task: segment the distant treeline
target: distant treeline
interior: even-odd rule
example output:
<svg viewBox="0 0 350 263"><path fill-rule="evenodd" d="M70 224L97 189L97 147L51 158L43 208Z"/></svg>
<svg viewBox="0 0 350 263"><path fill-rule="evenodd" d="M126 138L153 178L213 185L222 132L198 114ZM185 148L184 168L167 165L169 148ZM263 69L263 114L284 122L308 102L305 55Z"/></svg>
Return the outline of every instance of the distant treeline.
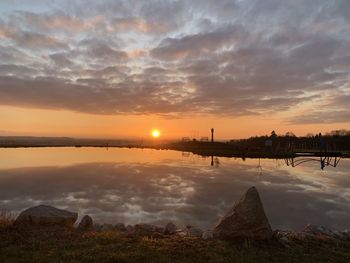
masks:
<svg viewBox="0 0 350 263"><path fill-rule="evenodd" d="M83 139L64 137L43 137L21 136L0 136L0 147L61 147L65 146L78 147L88 146L95 147L104 147L123 146L128 145L134 143L129 140L97 139Z"/></svg>
<svg viewBox="0 0 350 263"><path fill-rule="evenodd" d="M289 132L284 135L279 135L273 130L270 135L252 137L247 139L231 140L229 143L234 146L243 150L254 151L264 150L279 151L294 151L298 150L305 151L309 150L332 151L350 151L350 130L338 130L323 134L320 133L316 134L307 134L306 136L298 137L293 133Z"/></svg>

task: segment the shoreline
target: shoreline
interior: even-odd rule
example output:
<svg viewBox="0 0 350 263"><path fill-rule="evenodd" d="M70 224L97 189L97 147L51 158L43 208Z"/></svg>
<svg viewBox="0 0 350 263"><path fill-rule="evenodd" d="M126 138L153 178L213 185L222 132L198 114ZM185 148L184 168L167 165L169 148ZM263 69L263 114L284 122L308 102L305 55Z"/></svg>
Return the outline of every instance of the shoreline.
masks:
<svg viewBox="0 0 350 263"><path fill-rule="evenodd" d="M14 144L8 145L0 144L0 149L19 148L91 148L117 148L140 149L167 150L182 152L189 152L200 156L211 157L244 158L250 158L255 159L259 158L274 159L280 159L304 157L337 157L346 159L350 158L350 151L340 151L316 152L318 151L310 152L304 151L292 152L281 152L253 151L245 151L225 148L225 146L221 148L215 147L199 147L202 145L206 146L210 143L197 143L195 146L191 143L177 143L161 145L146 145L142 146L138 145L117 145L95 144L45 144L47 145L39 144L33 144ZM228 144L222 143L215 143L215 145L223 146Z"/></svg>

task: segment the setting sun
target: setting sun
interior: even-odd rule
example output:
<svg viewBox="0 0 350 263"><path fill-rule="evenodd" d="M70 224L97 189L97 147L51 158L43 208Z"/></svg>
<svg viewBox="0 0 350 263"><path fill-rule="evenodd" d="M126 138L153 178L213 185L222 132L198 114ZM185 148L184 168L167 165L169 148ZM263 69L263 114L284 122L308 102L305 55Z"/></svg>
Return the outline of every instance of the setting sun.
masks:
<svg viewBox="0 0 350 263"><path fill-rule="evenodd" d="M153 138L157 138L160 137L160 131L156 129L152 130L151 134Z"/></svg>

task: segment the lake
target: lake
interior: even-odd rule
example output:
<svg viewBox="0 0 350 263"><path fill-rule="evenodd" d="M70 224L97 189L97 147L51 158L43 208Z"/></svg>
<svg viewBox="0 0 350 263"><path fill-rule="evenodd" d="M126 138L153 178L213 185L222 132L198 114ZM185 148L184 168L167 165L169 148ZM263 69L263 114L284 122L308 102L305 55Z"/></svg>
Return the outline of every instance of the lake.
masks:
<svg viewBox="0 0 350 263"><path fill-rule="evenodd" d="M123 222L127 224L133 224L141 222L160 223L171 221L181 224L189 224L205 228L210 227L242 196L249 187L254 186L258 189L268 217L273 228L299 230L309 223L323 225L341 230L350 227L350 159L341 159L337 167L326 166L322 171L319 162L309 160L295 167L287 166L285 160L259 159L211 158L173 151L117 148L16 148L14 149L0 149L0 210L10 211L15 213L34 205L45 204L78 212L80 217L86 214L91 215L95 221L102 223L114 223Z"/></svg>

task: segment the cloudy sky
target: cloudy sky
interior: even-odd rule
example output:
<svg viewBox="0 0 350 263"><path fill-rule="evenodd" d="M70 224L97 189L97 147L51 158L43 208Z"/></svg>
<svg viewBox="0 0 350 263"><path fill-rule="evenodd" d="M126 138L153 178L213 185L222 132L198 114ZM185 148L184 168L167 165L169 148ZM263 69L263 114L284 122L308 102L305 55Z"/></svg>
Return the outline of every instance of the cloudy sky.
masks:
<svg viewBox="0 0 350 263"><path fill-rule="evenodd" d="M346 0L184 0L180 1L154 0L141 1L111 0L98 1L82 0L34 0L30 1L2 0L0 6L0 135L58 135L82 137L139 137L148 136L149 130L155 127L160 129L165 137L205 135L212 126L217 128L219 138L238 138L267 133L274 129L280 134L291 130L300 135L310 132L326 131L350 127L350 1Z"/></svg>

